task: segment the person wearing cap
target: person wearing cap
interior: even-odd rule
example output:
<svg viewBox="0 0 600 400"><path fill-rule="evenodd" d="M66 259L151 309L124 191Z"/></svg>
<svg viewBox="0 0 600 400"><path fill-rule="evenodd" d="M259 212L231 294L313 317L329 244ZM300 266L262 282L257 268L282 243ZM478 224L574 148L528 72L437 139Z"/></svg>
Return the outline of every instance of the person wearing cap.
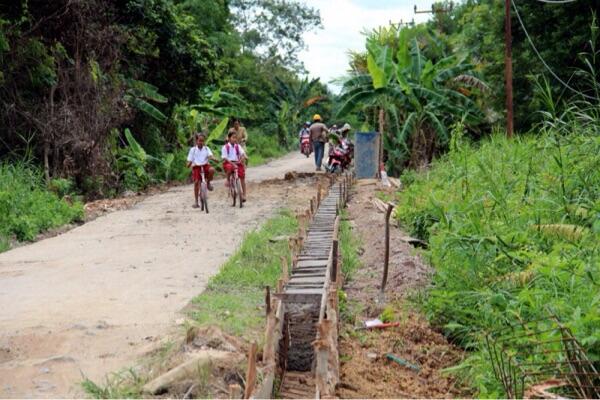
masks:
<svg viewBox="0 0 600 400"><path fill-rule="evenodd" d="M315 156L315 160L316 170L320 171L322 167L322 162L324 154L325 144L327 141L327 136L329 131L326 125L322 121L321 117L318 113L313 116L313 123L311 124L309 129L310 133L310 138L313 148Z"/></svg>
<svg viewBox="0 0 600 400"><path fill-rule="evenodd" d="M341 146L344 151L347 151L349 147L349 143L348 134L352 128L351 127L348 123L345 123L339 130L340 134L341 132L341 137L340 142Z"/></svg>

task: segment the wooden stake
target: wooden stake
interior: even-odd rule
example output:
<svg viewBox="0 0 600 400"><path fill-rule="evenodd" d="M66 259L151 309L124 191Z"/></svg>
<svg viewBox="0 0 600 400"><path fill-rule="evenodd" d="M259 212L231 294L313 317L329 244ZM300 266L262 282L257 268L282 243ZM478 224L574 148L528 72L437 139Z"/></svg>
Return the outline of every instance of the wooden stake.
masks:
<svg viewBox="0 0 600 400"><path fill-rule="evenodd" d="M338 265L338 241L336 238L332 243L332 264L330 272L330 278L331 282L335 285L336 284L338 272L337 273Z"/></svg>
<svg viewBox="0 0 600 400"><path fill-rule="evenodd" d="M284 282L288 282L289 278L289 273L288 266L287 257L283 256L281 256L282 274L282 280L283 278Z"/></svg>
<svg viewBox="0 0 600 400"><path fill-rule="evenodd" d="M266 312L267 317L271 312L271 299L270 288L268 285L265 288L266 290L265 296Z"/></svg>
<svg viewBox="0 0 600 400"><path fill-rule="evenodd" d="M255 341L251 345L250 350L248 356L248 366L246 374L246 384L244 394L244 399L249 399L251 396L255 386L256 380L256 361L257 345Z"/></svg>
<svg viewBox="0 0 600 400"><path fill-rule="evenodd" d="M313 215L314 215L314 201L311 197L310 202L310 214Z"/></svg>
<svg viewBox="0 0 600 400"><path fill-rule="evenodd" d="M277 319L274 312L272 312L267 315L267 320L265 336L265 343L263 349L263 364L269 366L269 364L275 364L275 337L276 325Z"/></svg>
<svg viewBox="0 0 600 400"><path fill-rule="evenodd" d="M393 204L388 204L388 207L386 211L385 218L385 246L384 267L381 288L381 294L384 294L385 288L387 282L389 262L389 248L390 234L389 219L392 211L394 207Z"/></svg>
<svg viewBox="0 0 600 400"><path fill-rule="evenodd" d="M281 293L283 292L283 288L284 284L283 280L280 278L277 283L277 293Z"/></svg>

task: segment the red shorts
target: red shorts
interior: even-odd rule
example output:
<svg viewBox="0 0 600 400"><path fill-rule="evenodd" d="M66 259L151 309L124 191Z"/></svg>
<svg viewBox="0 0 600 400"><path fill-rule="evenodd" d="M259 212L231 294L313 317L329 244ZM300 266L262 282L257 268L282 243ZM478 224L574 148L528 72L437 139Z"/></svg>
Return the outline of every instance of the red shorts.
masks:
<svg viewBox="0 0 600 400"><path fill-rule="evenodd" d="M234 171L234 165L228 161L224 161L223 163L223 167L225 171L226 171L228 175ZM237 163L238 169L238 175L240 179L244 179L245 177L245 168L243 164L239 163L238 165Z"/></svg>
<svg viewBox="0 0 600 400"><path fill-rule="evenodd" d="M208 176L211 170L210 164L206 164L202 166L194 166L192 169L192 178L194 182L200 181L201 179L201 169L203 170L206 177Z"/></svg>

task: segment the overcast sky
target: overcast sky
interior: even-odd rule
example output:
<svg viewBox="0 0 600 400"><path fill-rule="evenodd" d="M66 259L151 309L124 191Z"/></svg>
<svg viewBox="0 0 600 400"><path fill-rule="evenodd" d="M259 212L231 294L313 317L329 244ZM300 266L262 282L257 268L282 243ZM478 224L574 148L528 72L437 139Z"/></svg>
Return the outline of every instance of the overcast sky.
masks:
<svg viewBox="0 0 600 400"><path fill-rule="evenodd" d="M429 14L413 14L415 3L419 9L430 9L431 1L425 0L300 0L306 4L319 10L324 28L304 35L308 49L301 53L300 58L304 63L311 77L320 77L322 82L329 84L330 88L336 91L339 89L330 84L331 80L343 76L348 68L348 50L364 50L365 43L364 36L360 33L367 29L372 29L382 25L388 25L389 22L410 21L414 18L415 22L422 22L426 20Z"/></svg>

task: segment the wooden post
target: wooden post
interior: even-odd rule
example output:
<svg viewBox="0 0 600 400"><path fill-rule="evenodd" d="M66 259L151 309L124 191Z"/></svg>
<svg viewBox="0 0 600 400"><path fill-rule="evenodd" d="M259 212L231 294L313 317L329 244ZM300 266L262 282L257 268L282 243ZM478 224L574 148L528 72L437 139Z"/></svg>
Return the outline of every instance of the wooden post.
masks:
<svg viewBox="0 0 600 400"><path fill-rule="evenodd" d="M283 288L284 284L283 280L280 278L277 283L277 293L281 293L283 292Z"/></svg>
<svg viewBox="0 0 600 400"><path fill-rule="evenodd" d="M505 84L506 106L507 112L506 121L507 137L512 138L514 126L513 117L513 90L512 67L512 38L511 15L511 0L505 0Z"/></svg>
<svg viewBox="0 0 600 400"><path fill-rule="evenodd" d="M331 321L327 320L322 320L318 326L318 338L314 343L315 355L316 360L315 377L317 390L320 398L328 398L334 396L334 390L329 383L329 362L331 347Z"/></svg>
<svg viewBox="0 0 600 400"><path fill-rule="evenodd" d="M282 274L282 278L286 283L289 279L289 272L287 258L288 257L282 256L281 255Z"/></svg>
<svg viewBox="0 0 600 400"><path fill-rule="evenodd" d="M263 364L269 366L269 364L275 364L275 334L277 318L273 309L267 316L267 321L265 335L265 342L263 350Z"/></svg>
<svg viewBox="0 0 600 400"><path fill-rule="evenodd" d="M389 248L390 234L389 219L392 211L394 207L393 204L388 204L388 207L386 211L385 218L385 246L384 267L381 288L381 294L384 294L385 288L387 282L389 262Z"/></svg>
<svg viewBox="0 0 600 400"><path fill-rule="evenodd" d="M332 267L330 273L330 278L331 282L335 285L337 281L337 277L338 271L337 273L338 265L338 240L334 239L332 243Z"/></svg>
<svg viewBox="0 0 600 400"><path fill-rule="evenodd" d="M310 200L310 214L313 215L314 215L314 201L312 197Z"/></svg>
<svg viewBox="0 0 600 400"><path fill-rule="evenodd" d="M265 296L266 312L267 317L271 312L271 299L270 288L268 285L265 288L266 290Z"/></svg>
<svg viewBox="0 0 600 400"><path fill-rule="evenodd" d="M246 374L246 384L244 394L244 399L249 399L254 389L256 381L256 361L257 345L255 341L251 345L250 350L248 356L248 366Z"/></svg>

